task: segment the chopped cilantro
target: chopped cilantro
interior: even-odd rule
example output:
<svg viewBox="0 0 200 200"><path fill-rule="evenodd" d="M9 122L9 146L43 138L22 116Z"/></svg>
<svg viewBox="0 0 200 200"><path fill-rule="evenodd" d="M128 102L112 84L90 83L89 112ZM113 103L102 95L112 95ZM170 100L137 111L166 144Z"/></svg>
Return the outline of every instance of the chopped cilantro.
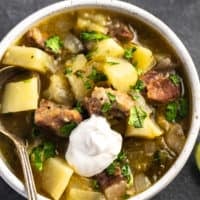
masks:
<svg viewBox="0 0 200 200"><path fill-rule="evenodd" d="M112 61L108 61L106 62L110 65L118 65L120 63Z"/></svg>
<svg viewBox="0 0 200 200"><path fill-rule="evenodd" d="M170 74L169 78L172 82L175 86L176 84L176 86L180 84L181 80L181 78L176 74Z"/></svg>
<svg viewBox="0 0 200 200"><path fill-rule="evenodd" d="M126 194L121 198L125 200L126 200L130 198L132 196L128 194Z"/></svg>
<svg viewBox="0 0 200 200"><path fill-rule="evenodd" d="M89 31L87 32L82 32L80 36L81 39L85 41L98 41L109 38L110 37L104 34L93 31Z"/></svg>
<svg viewBox="0 0 200 200"><path fill-rule="evenodd" d="M167 151L163 150L158 150L154 153L153 158L153 162L160 164L158 165L165 164L167 160L169 155Z"/></svg>
<svg viewBox="0 0 200 200"><path fill-rule="evenodd" d="M102 106L101 110L104 114L105 113L111 110L112 106L112 105L116 100L116 96L112 94L109 92L108 91L107 95L110 102L105 102Z"/></svg>
<svg viewBox="0 0 200 200"><path fill-rule="evenodd" d="M45 161L49 158L54 157L56 155L56 151L55 146L53 143L49 142L44 142L44 143L39 145L33 149L30 155L30 159L32 164L37 170L42 171L43 169L43 165Z"/></svg>
<svg viewBox="0 0 200 200"><path fill-rule="evenodd" d="M118 165L116 161L115 161L109 165L106 169L106 173L109 175L114 175L116 170L117 165Z"/></svg>
<svg viewBox="0 0 200 200"><path fill-rule="evenodd" d="M88 90L92 88L92 83L88 80L87 79L84 83L84 87Z"/></svg>
<svg viewBox="0 0 200 200"><path fill-rule="evenodd" d="M109 92L108 91L107 95L111 103L114 103L116 100L116 96Z"/></svg>
<svg viewBox="0 0 200 200"><path fill-rule="evenodd" d="M58 54L56 53L60 53L60 51L63 46L64 45L62 40L61 40L59 36L53 36L51 37L45 41L45 46L51 50L55 53Z"/></svg>
<svg viewBox="0 0 200 200"><path fill-rule="evenodd" d="M126 178L128 183L130 183L131 179L131 170L128 164L124 164L121 168L122 173L123 177L125 177Z"/></svg>
<svg viewBox="0 0 200 200"><path fill-rule="evenodd" d="M122 175L127 181L128 185L129 184L131 183L133 179L132 177L132 173L127 159L126 155L123 151L121 152L120 152L116 160L112 161L114 162L112 163L107 167L105 171L106 171L107 174L111 176L115 175L118 170L120 170Z"/></svg>
<svg viewBox="0 0 200 200"><path fill-rule="evenodd" d="M177 115L178 110L178 106L177 102L170 102L166 107L165 114L165 118L166 116L167 121L171 122L175 122Z"/></svg>
<svg viewBox="0 0 200 200"><path fill-rule="evenodd" d="M79 78L83 78L83 74L86 72L82 70L77 70L74 74Z"/></svg>
<svg viewBox="0 0 200 200"><path fill-rule="evenodd" d="M65 136L69 136L71 132L77 125L77 123L75 122L69 122L67 123L63 126L60 128L60 132Z"/></svg>
<svg viewBox="0 0 200 200"><path fill-rule="evenodd" d="M180 98L179 101L178 113L177 120L180 120L186 117L188 113L188 101L184 98Z"/></svg>
<svg viewBox="0 0 200 200"><path fill-rule="evenodd" d="M99 191L100 190L100 186L97 180L93 179L92 183L92 187L95 191Z"/></svg>
<svg viewBox="0 0 200 200"><path fill-rule="evenodd" d="M67 75L72 73L72 69L68 67L67 69L66 67L64 74Z"/></svg>
<svg viewBox="0 0 200 200"><path fill-rule="evenodd" d="M127 157L124 151L121 151L118 155L117 160L120 162L126 161Z"/></svg>
<svg viewBox="0 0 200 200"><path fill-rule="evenodd" d="M112 104L111 104L107 102L103 104L101 110L104 114L105 113L111 110L112 106Z"/></svg>
<svg viewBox="0 0 200 200"><path fill-rule="evenodd" d="M188 103L186 99L184 98L180 98L179 100L172 102L171 102L166 105L165 112L165 118L170 122L174 122L179 121L186 117L188 113Z"/></svg>
<svg viewBox="0 0 200 200"><path fill-rule="evenodd" d="M145 85L143 81L142 80L138 80L134 86L131 86L131 89L135 90L136 92L140 92L145 89Z"/></svg>
<svg viewBox="0 0 200 200"><path fill-rule="evenodd" d="M90 60L95 52L97 52L98 48L96 48L92 50L87 53L86 56L87 59Z"/></svg>
<svg viewBox="0 0 200 200"><path fill-rule="evenodd" d="M103 73L99 71L95 68L93 67L91 72L87 78L89 78L89 79L94 81L95 83L103 81L106 81L107 80L107 76Z"/></svg>
<svg viewBox="0 0 200 200"><path fill-rule="evenodd" d="M143 111L141 107L133 106L135 107L132 107L130 111L130 115L129 118L128 123L130 126L134 126L136 128L143 128L143 124L145 119L147 116L146 112Z"/></svg>
<svg viewBox="0 0 200 200"><path fill-rule="evenodd" d="M128 60L132 58L133 54L136 50L136 47L129 47L131 48L126 48L124 54L124 58L128 59Z"/></svg>
<svg viewBox="0 0 200 200"><path fill-rule="evenodd" d="M80 113L82 114L83 112L83 108L80 102L77 102L76 105L75 109Z"/></svg>

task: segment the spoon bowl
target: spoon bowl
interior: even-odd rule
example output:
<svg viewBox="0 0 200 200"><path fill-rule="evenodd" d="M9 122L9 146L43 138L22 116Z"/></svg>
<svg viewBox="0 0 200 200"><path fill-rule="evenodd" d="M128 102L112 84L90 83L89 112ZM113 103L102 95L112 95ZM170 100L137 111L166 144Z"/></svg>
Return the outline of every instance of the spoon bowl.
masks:
<svg viewBox="0 0 200 200"><path fill-rule="evenodd" d="M21 163L25 181L25 185L27 190L27 195L29 200L37 200L37 194L35 184L31 167L27 150L26 140L25 142L23 139L7 130L0 118L0 133L1 133L9 138L14 144L17 150L18 155ZM0 90L2 90L5 83L18 74L21 73L22 70L20 68L12 66L10 66L8 67L2 68L0 71Z"/></svg>

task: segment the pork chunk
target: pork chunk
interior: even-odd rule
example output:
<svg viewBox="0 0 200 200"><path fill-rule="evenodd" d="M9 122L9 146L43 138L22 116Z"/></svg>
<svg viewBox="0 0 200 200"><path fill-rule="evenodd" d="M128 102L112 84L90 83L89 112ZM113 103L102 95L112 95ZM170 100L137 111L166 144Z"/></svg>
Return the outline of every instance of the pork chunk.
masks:
<svg viewBox="0 0 200 200"><path fill-rule="evenodd" d="M134 36L133 32L130 29L127 25L120 21L116 20L114 21L113 21L111 25L109 27L109 33L107 33L113 37L117 38L119 40L125 41L129 41L133 40Z"/></svg>
<svg viewBox="0 0 200 200"><path fill-rule="evenodd" d="M45 49L45 42L48 38L48 35L46 33L42 33L39 28L35 27L31 29L26 33L25 38L26 40L29 45L37 47L41 49Z"/></svg>
<svg viewBox="0 0 200 200"><path fill-rule="evenodd" d="M121 200L122 196L125 194L126 190L126 186L127 186L126 182L123 178L123 176L119 174L117 175L112 175L114 176L107 175L107 173L106 172L102 172L96 176L96 179L99 184L101 189L104 193L107 199L110 200Z"/></svg>
<svg viewBox="0 0 200 200"><path fill-rule="evenodd" d="M155 101L161 103L166 103L170 101L174 100L180 96L180 85L176 85L169 79L168 75L164 74L165 73L160 73L156 71L150 71L141 77L141 80L143 80L146 86L147 92L147 98L150 100Z"/></svg>
<svg viewBox="0 0 200 200"><path fill-rule="evenodd" d="M95 87L90 97L85 98L85 105L87 109L90 114L101 114L102 112L102 107L105 103L109 103L112 106L110 112L116 116L117 115L121 115L121 114L127 117L132 106L133 108L134 102L130 96L125 93L107 88L108 89L101 87ZM113 95L115 97L115 101L111 102L109 98L109 94Z"/></svg>
<svg viewBox="0 0 200 200"><path fill-rule="evenodd" d="M63 137L66 136L62 134L60 130L66 123L72 122L79 123L82 121L82 117L78 111L73 109L69 109L68 107L61 105L56 104L51 101L43 99L42 99L39 107L35 112L34 120L36 125L42 128L58 135Z"/></svg>

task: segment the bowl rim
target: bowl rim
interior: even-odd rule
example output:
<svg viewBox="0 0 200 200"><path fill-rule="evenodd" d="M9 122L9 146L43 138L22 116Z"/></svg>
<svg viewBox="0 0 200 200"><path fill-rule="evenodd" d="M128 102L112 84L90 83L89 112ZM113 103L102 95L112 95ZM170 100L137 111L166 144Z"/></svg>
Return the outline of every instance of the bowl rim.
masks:
<svg viewBox="0 0 200 200"><path fill-rule="evenodd" d="M52 4L37 11L30 15L13 28L3 39L0 44L0 59L1 59L7 48L21 35L29 29L29 28L42 19L57 13L78 8L89 7L95 7L107 9L116 11L130 15L132 17L137 18L147 24L158 32L163 35L166 40L170 43L177 54L182 61L184 66L185 74L187 74L188 82L191 92L191 101L192 105L191 112L191 119L190 128L186 142L184 147L181 153L175 162L169 170L154 184L149 188L143 192L135 196L130 198L130 200L144 200L149 199L158 193L166 187L177 175L181 170L185 164L189 157L193 149L195 142L197 138L200 125L200 106L198 106L198 100L200 100L200 84L197 72L195 66L191 57L185 46L172 30L163 22L159 19L147 11L132 4L115 0L66 0L68 1L63 1ZM17 192L23 196L26 197L25 189L22 183L12 172L3 160L4 159L0 158L0 174L6 183ZM49 199L39 194L38 195L38 200L45 200Z"/></svg>

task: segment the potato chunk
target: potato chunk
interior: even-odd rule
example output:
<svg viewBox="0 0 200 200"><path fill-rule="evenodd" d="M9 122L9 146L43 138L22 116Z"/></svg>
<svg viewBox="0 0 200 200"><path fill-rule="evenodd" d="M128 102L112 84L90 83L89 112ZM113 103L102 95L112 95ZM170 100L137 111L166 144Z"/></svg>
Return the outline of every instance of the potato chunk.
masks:
<svg viewBox="0 0 200 200"><path fill-rule="evenodd" d="M77 188L74 188L70 189L70 190L67 196L66 200L87 200L85 199L90 200L105 200L105 197L99 192L90 191L78 189Z"/></svg>
<svg viewBox="0 0 200 200"><path fill-rule="evenodd" d="M66 78L63 73L57 73L50 76L50 82L49 86L43 93L44 97L50 100L52 100L58 103L66 105L70 107L72 107L73 103L73 94L72 94L70 86Z"/></svg>
<svg viewBox="0 0 200 200"><path fill-rule="evenodd" d="M70 72L71 73L67 73L67 77L71 86L73 92L76 99L76 100L81 101L82 101L85 96L87 95L88 91L88 90L85 85L86 80L85 79L85 78L88 74L89 70L87 66L86 67L87 60L83 54L79 54L73 59L66 63L66 71L69 70Z"/></svg>
<svg viewBox="0 0 200 200"><path fill-rule="evenodd" d="M133 52L132 62L136 64L136 68L143 73L147 72L148 71L154 66L155 62L155 60L153 54L151 50L141 46L135 46L136 49L134 53Z"/></svg>
<svg viewBox="0 0 200 200"><path fill-rule="evenodd" d="M61 199L60 198L61 196L65 190L69 183L71 177L73 173L73 170L65 163L67 162L57 157L55 158L50 158L44 163L44 167L43 170L40 175L41 183L41 188L47 193L55 200Z"/></svg>
<svg viewBox="0 0 200 200"><path fill-rule="evenodd" d="M144 120L143 127L141 128L136 128L132 126L128 125L125 135L125 136L130 137L134 136L135 137L140 137L148 139L154 139L154 138L159 136L163 134L163 132L155 122L154 120L150 119L150 117L148 117Z"/></svg>
<svg viewBox="0 0 200 200"><path fill-rule="evenodd" d="M124 59L116 58L107 58L105 63L103 67L103 70L107 77L109 81L115 89L119 90L123 92L126 92L131 88L129 87L135 85L136 81L137 81L138 77L137 73L135 69L129 62Z"/></svg>
<svg viewBox="0 0 200 200"><path fill-rule="evenodd" d="M114 39L110 38L109 39L105 39L97 43L94 49L94 52L92 54L92 59L96 60L100 60L104 59L104 58L109 56L112 57L122 57L124 53L124 50Z"/></svg>
<svg viewBox="0 0 200 200"><path fill-rule="evenodd" d="M4 113L16 112L32 110L37 109L38 105L39 93L39 82L38 77L32 77L32 78L21 81L15 82L11 82L6 84L3 94L2 99L2 108L1 112Z"/></svg>
<svg viewBox="0 0 200 200"><path fill-rule="evenodd" d="M41 50L36 48L20 46L11 46L7 51L3 59L3 64L17 66L25 68L25 69L37 71L41 73L45 73L50 70L50 71L54 72L53 61L52 57L48 55L48 54Z"/></svg>
<svg viewBox="0 0 200 200"><path fill-rule="evenodd" d="M106 34L108 30L108 28L106 26L107 22L106 17L104 14L92 12L87 12L83 11L85 12L80 12L78 13L77 24L77 29L81 31L93 31L100 32Z"/></svg>

